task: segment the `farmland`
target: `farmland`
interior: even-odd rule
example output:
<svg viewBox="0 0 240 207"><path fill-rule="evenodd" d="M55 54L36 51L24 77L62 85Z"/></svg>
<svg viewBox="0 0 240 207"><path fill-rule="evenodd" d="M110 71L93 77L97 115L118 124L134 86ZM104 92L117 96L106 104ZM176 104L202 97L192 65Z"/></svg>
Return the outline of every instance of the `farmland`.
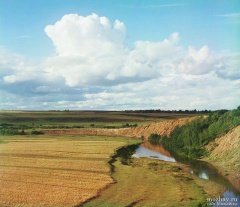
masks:
<svg viewBox="0 0 240 207"><path fill-rule="evenodd" d="M189 170L187 166L177 163L168 163L161 161L153 161L145 158L135 159L129 157L136 145L143 141L143 137L147 138L149 134L154 132L159 134L168 133L175 127L183 124L187 121L191 120L194 115L190 114L118 112L104 112L78 111L74 112L64 111L59 112L0 111L0 118L1 123L0 152L0 206L13 207L43 207L57 207L84 206L88 207L103 206L117 207L124 206L180 206L197 206L205 203L207 195L213 197L221 194L225 190L222 186L215 183L202 181L198 177L188 174ZM15 132L10 135L4 132ZM38 134L32 132L44 132Z"/></svg>
<svg viewBox="0 0 240 207"><path fill-rule="evenodd" d="M53 137L43 138L39 138L23 136L14 136L1 138L0 151L0 164L1 168L0 173L0 206L74 206L88 199L97 195L100 190L105 188L109 184L114 182L110 175L110 169L107 163L115 149L126 144L126 140L114 140L110 138L94 137L70 138L58 137L58 139Z"/></svg>
<svg viewBox="0 0 240 207"><path fill-rule="evenodd" d="M195 116L194 114L163 113L138 113L134 112L114 111L0 111L0 123L14 124L15 126L33 128L76 128L80 127L87 128L98 128L113 127L117 128L136 124L139 125L143 125L151 123L155 121L159 121L186 117Z"/></svg>

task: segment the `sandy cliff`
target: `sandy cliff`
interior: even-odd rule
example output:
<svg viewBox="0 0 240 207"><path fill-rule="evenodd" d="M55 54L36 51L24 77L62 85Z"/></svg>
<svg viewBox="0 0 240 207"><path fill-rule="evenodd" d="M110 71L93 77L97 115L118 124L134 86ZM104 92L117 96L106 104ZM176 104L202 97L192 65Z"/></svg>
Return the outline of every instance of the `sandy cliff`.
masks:
<svg viewBox="0 0 240 207"><path fill-rule="evenodd" d="M230 181L234 184L236 188L240 189L240 137L240 125L234 128L226 134L220 137L209 143L206 147L206 148L210 153L209 157L205 159L205 160L209 161L221 169L222 173L227 176Z"/></svg>
<svg viewBox="0 0 240 207"><path fill-rule="evenodd" d="M132 137L139 138L143 137L147 139L151 133L156 133L162 135L169 135L173 129L177 126L180 126L195 118L183 118L179 119L171 120L166 121L156 122L146 126L142 126L131 128L110 129L99 129L91 128L93 129L65 130L45 130L44 132L45 134L54 135L98 135L111 136Z"/></svg>

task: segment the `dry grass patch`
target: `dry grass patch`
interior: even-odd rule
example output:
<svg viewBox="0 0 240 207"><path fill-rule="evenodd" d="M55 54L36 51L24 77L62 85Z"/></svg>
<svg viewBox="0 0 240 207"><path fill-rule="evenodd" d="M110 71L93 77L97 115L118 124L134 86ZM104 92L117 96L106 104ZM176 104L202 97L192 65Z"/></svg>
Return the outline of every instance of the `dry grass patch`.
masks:
<svg viewBox="0 0 240 207"><path fill-rule="evenodd" d="M158 207L162 206L167 207L174 207L178 206L185 207L192 207L204 205L206 198L206 194L200 186L194 182L193 178L185 173L174 163L168 163L161 161L142 158L133 159L131 165L124 165L117 161L114 163L115 167L115 172L113 173L116 183L109 188L103 191L99 197L85 204L84 207L123 207L130 206Z"/></svg>
<svg viewBox="0 0 240 207"><path fill-rule="evenodd" d="M8 140L8 143L0 144L0 206L49 206L47 207L73 206L77 205L97 195L100 190L104 188L113 181L109 174L110 170L107 161L115 149L125 144L124 142L113 141L109 142L105 141L77 141L50 139L35 141L37 140L28 140L14 141Z"/></svg>

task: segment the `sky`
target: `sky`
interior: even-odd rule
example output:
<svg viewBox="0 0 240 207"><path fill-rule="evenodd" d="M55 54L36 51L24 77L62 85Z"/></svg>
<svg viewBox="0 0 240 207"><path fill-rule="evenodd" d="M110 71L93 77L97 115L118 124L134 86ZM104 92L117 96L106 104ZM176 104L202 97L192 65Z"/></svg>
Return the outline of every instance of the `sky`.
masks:
<svg viewBox="0 0 240 207"><path fill-rule="evenodd" d="M240 0L234 0L107 0L0 0L0 110L125 110L148 109L179 110L193 109L202 110L233 109L240 106Z"/></svg>

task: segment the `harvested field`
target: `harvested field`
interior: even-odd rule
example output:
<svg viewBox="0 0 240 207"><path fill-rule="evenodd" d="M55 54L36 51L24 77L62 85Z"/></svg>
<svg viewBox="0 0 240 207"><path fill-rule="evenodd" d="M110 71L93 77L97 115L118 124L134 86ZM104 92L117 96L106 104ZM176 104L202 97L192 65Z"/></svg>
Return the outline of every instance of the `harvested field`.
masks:
<svg viewBox="0 0 240 207"><path fill-rule="evenodd" d="M47 206L51 207L70 206L75 206L97 195L101 189L103 189L109 184L114 182L109 175L110 169L107 163L109 157L113 154L115 149L125 144L124 142L114 141L80 141L52 139L38 140L29 138L26 140L9 140L5 143L0 144L0 206Z"/></svg>

